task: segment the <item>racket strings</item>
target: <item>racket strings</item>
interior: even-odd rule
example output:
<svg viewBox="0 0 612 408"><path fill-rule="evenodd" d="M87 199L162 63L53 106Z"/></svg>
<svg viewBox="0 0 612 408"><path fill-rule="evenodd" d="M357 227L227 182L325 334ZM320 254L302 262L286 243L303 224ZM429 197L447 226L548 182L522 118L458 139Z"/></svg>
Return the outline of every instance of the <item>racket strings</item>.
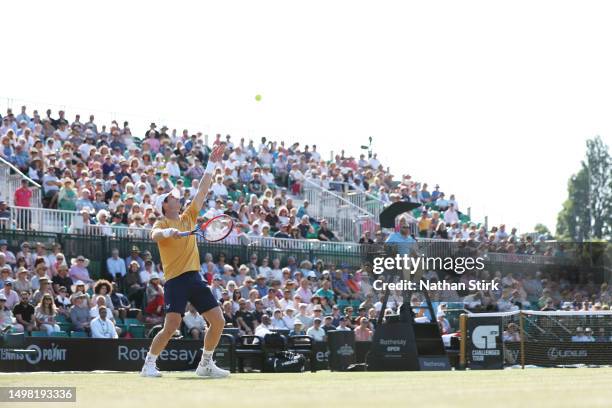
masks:
<svg viewBox="0 0 612 408"><path fill-rule="evenodd" d="M222 217L215 220L208 224L205 230L205 236L207 240L218 240L222 239L230 233L232 228L233 223L229 217Z"/></svg>

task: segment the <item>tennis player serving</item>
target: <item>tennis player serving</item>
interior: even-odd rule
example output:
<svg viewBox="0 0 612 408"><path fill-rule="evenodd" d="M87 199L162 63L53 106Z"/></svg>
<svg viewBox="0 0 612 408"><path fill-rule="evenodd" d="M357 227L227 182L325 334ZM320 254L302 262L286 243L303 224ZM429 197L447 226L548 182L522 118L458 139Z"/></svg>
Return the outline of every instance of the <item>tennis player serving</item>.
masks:
<svg viewBox="0 0 612 408"><path fill-rule="evenodd" d="M140 375L147 377L161 377L161 372L157 369L156 360L180 325L187 303L189 301L208 323L209 327L205 334L203 354L195 375L206 377L220 378L229 376L229 371L217 367L212 359L213 354L222 333L225 323L221 308L207 285L199 274L200 260L195 234L184 233L194 229L197 217L205 201L215 168L221 165L225 146L220 144L211 153L208 164L198 187L197 193L183 213L181 213L180 193L175 189L168 193L160 195L155 202L156 210L164 216L153 225L152 238L158 245L166 281L164 288L164 296L166 316L163 328L154 338Z"/></svg>

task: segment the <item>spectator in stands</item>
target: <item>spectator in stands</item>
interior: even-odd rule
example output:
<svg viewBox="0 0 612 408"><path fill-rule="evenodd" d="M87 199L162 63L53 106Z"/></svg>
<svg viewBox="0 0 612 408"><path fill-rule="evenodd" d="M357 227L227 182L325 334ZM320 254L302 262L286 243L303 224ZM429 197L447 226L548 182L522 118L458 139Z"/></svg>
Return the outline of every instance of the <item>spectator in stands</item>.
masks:
<svg viewBox="0 0 612 408"><path fill-rule="evenodd" d="M202 339L206 330L206 324L203 318L190 303L188 303L186 312L183 318L183 321L192 339L196 339L197 340Z"/></svg>
<svg viewBox="0 0 612 408"><path fill-rule="evenodd" d="M299 294L303 302L308 303L310 303L312 295L313 295L312 291L310 288L310 283L308 279L304 278L300 280L300 286L296 293L297 294Z"/></svg>
<svg viewBox="0 0 612 408"><path fill-rule="evenodd" d="M267 314L263 314L261 318L261 323L256 327L255 331L255 335L262 338L267 334L271 333L276 327L273 325L272 320Z"/></svg>
<svg viewBox="0 0 612 408"><path fill-rule="evenodd" d="M87 268L89 264L89 260L82 255L77 256L79 257L71 259L71 266L69 270L69 276L74 280L80 280L88 284L94 282L90 277L89 272Z"/></svg>
<svg viewBox="0 0 612 408"><path fill-rule="evenodd" d="M136 246L134 245L131 250L131 254L127 257L125 261L128 268L133 261L137 262L138 265L140 270L144 269L144 259L140 257L140 249Z"/></svg>
<svg viewBox="0 0 612 408"><path fill-rule="evenodd" d="M93 319L90 324L91 336L93 338L105 338L114 339L118 338L118 330L115 326L114 322L109 318L107 317L109 314L107 307L101 304L98 308L98 316Z"/></svg>
<svg viewBox="0 0 612 408"><path fill-rule="evenodd" d="M322 342L326 341L327 336L325 330L321 326L322 321L320 317L315 317L313 320L313 326L309 328L306 332L306 336L307 335L317 342Z"/></svg>
<svg viewBox="0 0 612 408"><path fill-rule="evenodd" d="M35 317L34 318L35 311L34 307L30 303L30 295L28 291L20 292L20 302L14 306L13 311L13 315L15 316L17 323L23 326L25 332L30 333L37 328Z"/></svg>
<svg viewBox="0 0 612 408"><path fill-rule="evenodd" d="M68 274L68 267L65 263L61 263L57 268L57 273L52 279L52 283L53 291L57 293L60 287L64 287L67 291L67 294L70 296L72 293L71 287L73 286L73 281Z"/></svg>
<svg viewBox="0 0 612 408"><path fill-rule="evenodd" d="M6 298L6 307L12 310L14 306L18 304L20 300L20 296L18 294L13 288L13 282L14 282L12 278L8 278L3 281L4 288L3 286L2 292Z"/></svg>
<svg viewBox="0 0 612 408"><path fill-rule="evenodd" d="M44 295L47 294L52 297L50 298L53 300L54 293L52 288L51 281L48 277L44 276L38 279L39 287L34 293L32 297L32 303L38 304Z"/></svg>
<svg viewBox="0 0 612 408"><path fill-rule="evenodd" d="M129 300L139 307L142 305L143 298L144 294L144 284L141 280L140 275L140 267L137 261L133 260L129 265L127 273L123 283L124 287L127 292L127 296Z"/></svg>
<svg viewBox="0 0 612 408"><path fill-rule="evenodd" d="M347 326L347 322L350 320L346 317L344 316L340 316L338 320L338 324L336 328L336 330L341 331L351 331L351 328Z"/></svg>
<svg viewBox="0 0 612 408"><path fill-rule="evenodd" d="M14 194L14 202L15 206L22 207L31 207L31 201L33 193L28 184L29 184L28 180L22 178L21 183L21 187L17 189ZM21 228L26 229L29 225L29 219L31 218L31 214L29 212L24 214L27 221L22 224Z"/></svg>
<svg viewBox="0 0 612 408"><path fill-rule="evenodd" d="M75 295L76 302L72 307L70 311L70 319L74 327L74 331L81 331L90 332L90 309L89 304L88 297L85 293L81 292L77 292Z"/></svg>
<svg viewBox="0 0 612 408"><path fill-rule="evenodd" d="M55 305L57 309L57 313L66 317L69 317L70 312L70 308L72 304L68 295L67 288L63 286L59 286L55 291L57 294L54 301Z"/></svg>
<svg viewBox="0 0 612 408"><path fill-rule="evenodd" d="M365 317L360 317L358 320L358 326L354 329L355 337L355 341L372 341L373 332L369 325L369 320Z"/></svg>
<svg viewBox="0 0 612 408"><path fill-rule="evenodd" d="M459 222L459 216L457 211L454 207L454 204L451 203L448 207L444 213L444 220L447 225L451 225L455 223Z"/></svg>
<svg viewBox="0 0 612 408"><path fill-rule="evenodd" d="M29 273L28 269L24 267L20 267L17 272L17 279L13 283L14 290L19 293L23 291L31 292L33 291L31 282L29 279Z"/></svg>
<svg viewBox="0 0 612 408"><path fill-rule="evenodd" d="M67 178L63 180L63 184L59 191L58 196L58 209L62 210L71 211L76 211L77 209L76 203L78 198L75 190L74 189L74 182L71 178Z"/></svg>
<svg viewBox="0 0 612 408"><path fill-rule="evenodd" d="M5 239L0 239L0 252L4 254L6 262L11 265L15 265L16 263L16 258L14 253L8 249L8 241Z"/></svg>
<svg viewBox="0 0 612 408"><path fill-rule="evenodd" d="M94 295L99 297L100 296L104 297L105 301L104 305L107 307L109 314L110 318L114 319L117 315L117 313L114 309L114 306L112 300L111 295L113 291L113 287L109 281L104 279L99 279L101 280L96 281L93 287Z"/></svg>
<svg viewBox="0 0 612 408"><path fill-rule="evenodd" d="M334 274L332 278L332 287L336 298L339 299L350 300L352 297L351 292L347 285L345 280L341 269L337 269Z"/></svg>
<svg viewBox="0 0 612 408"><path fill-rule="evenodd" d="M46 200L48 200L48 208L55 208L57 201L57 196L62 186L61 180L57 177L56 168L53 166L49 165L46 172L43 176L42 181L43 193Z"/></svg>
<svg viewBox="0 0 612 408"><path fill-rule="evenodd" d="M235 313L236 324L244 334L250 335L254 333L255 329L256 322L256 318L254 314L248 308L246 299L239 299L238 302L239 309Z"/></svg>
<svg viewBox="0 0 612 408"><path fill-rule="evenodd" d="M162 319L164 314L164 290L159 275L154 272L150 276L146 289L146 294L147 304L145 309L145 313L149 314L152 319L156 321Z"/></svg>
<svg viewBox="0 0 612 408"><path fill-rule="evenodd" d="M125 260L119 257L119 251L116 247L111 250L111 257L107 258L106 265L107 263L107 270L110 275L113 279L119 280L125 277L127 273L126 265Z"/></svg>
<svg viewBox="0 0 612 408"><path fill-rule="evenodd" d="M325 220L322 220L320 224L320 228L317 234L318 239L322 241L338 241L338 240L335 234L328 227L328 221L324 219Z"/></svg>
<svg viewBox="0 0 612 408"><path fill-rule="evenodd" d="M286 326L286 325L283 318L282 311L279 309L275 309L271 320L271 324L273 328L274 329L279 330L284 330L291 329Z"/></svg>
<svg viewBox="0 0 612 408"><path fill-rule="evenodd" d="M313 323L313 317L311 317L308 313L307 308L307 304L299 302L297 307L298 311L298 312L295 316L295 318L300 320L303 324L304 325L304 329L307 329L311 327ZM295 295L296 299L299 299L299 295Z"/></svg>
<svg viewBox="0 0 612 408"><path fill-rule="evenodd" d="M302 322L298 319L295 319L293 323L293 327L290 331L288 335L291 336L306 335L306 333L304 330L304 326Z"/></svg>
<svg viewBox="0 0 612 408"><path fill-rule="evenodd" d="M50 333L56 332L61 330L59 325L57 324L56 319L57 314L56 307L54 303L53 298L49 293L45 293L41 298L34 312L36 323L40 329L46 331L48 336L52 334Z"/></svg>
<svg viewBox="0 0 612 408"><path fill-rule="evenodd" d="M0 293L0 334L4 333L10 330L14 332L19 333L25 331L22 325L17 323L10 309L6 305L7 298L4 293Z"/></svg>
<svg viewBox="0 0 612 408"><path fill-rule="evenodd" d="M438 325L440 329L440 333L444 335L445 334L449 334L451 330L451 328L450 324L446 318L446 313L442 310L438 310L438 311L436 315Z"/></svg>

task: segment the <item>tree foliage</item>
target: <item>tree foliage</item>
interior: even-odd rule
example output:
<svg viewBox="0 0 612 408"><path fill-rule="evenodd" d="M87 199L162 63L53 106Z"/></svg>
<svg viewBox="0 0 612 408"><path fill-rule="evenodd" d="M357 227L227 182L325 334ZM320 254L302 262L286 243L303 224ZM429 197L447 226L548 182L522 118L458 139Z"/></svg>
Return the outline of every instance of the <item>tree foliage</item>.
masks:
<svg viewBox="0 0 612 408"><path fill-rule="evenodd" d="M599 136L587 141L586 159L582 161L580 170L575 174L571 176L568 182L568 197L564 203L561 211L558 215L557 228L557 235L561 238L580 241L597 239L612 240L612 159L609 152L609 148Z"/></svg>

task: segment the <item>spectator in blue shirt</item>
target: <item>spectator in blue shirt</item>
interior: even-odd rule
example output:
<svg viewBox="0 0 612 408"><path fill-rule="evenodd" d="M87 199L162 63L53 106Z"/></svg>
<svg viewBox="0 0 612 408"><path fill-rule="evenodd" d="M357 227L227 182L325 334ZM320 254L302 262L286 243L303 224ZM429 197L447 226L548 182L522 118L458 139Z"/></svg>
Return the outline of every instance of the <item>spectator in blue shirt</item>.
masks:
<svg viewBox="0 0 612 408"><path fill-rule="evenodd" d="M337 269L332 277L332 287L336 295L340 299L351 299L351 292L343 278L343 274L341 269Z"/></svg>
<svg viewBox="0 0 612 408"><path fill-rule="evenodd" d="M258 291L260 299L261 298L265 297L268 293L268 288L266 284L265 283L266 277L263 275L258 275L256 281L256 285L255 283L254 288Z"/></svg>
<svg viewBox="0 0 612 408"><path fill-rule="evenodd" d="M398 250L398 254L409 254L416 244L416 240L410 235L410 228L408 224L403 224L400 229L400 232L395 232L390 235L386 241L386 243L391 244L397 244Z"/></svg>

